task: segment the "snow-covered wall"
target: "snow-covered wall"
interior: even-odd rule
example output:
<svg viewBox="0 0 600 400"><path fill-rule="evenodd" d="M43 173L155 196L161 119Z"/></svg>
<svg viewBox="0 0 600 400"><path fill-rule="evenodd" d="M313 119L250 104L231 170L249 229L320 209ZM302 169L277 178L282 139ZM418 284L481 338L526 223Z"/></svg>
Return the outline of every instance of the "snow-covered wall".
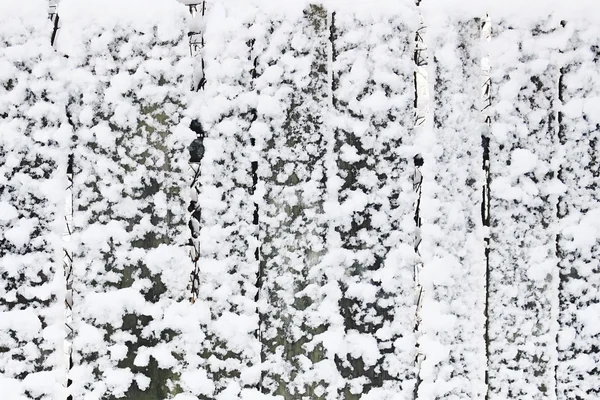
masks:
<svg viewBox="0 0 600 400"><path fill-rule="evenodd" d="M600 391L599 273L600 237L598 194L598 69L600 34L594 2L425 0L325 1L217 0L199 3L191 20L188 5L162 0L61 0L55 20L49 22L45 0L0 1L0 393L11 399L113 399L407 399L595 399ZM63 276L63 251L72 260L73 275ZM188 170L189 146L195 138L194 168ZM73 308L65 314L64 300Z"/></svg>
<svg viewBox="0 0 600 400"><path fill-rule="evenodd" d="M600 120L597 112L600 99L600 30L596 24L590 24L583 18L568 21L564 27L564 49L559 60L561 71L558 100L561 107L558 116L558 136L561 165L558 177L565 186L558 204L558 216L561 220L557 251L560 277L559 296L559 322L557 378L558 399L591 398L600 392L600 376L597 369L600 364L600 327L597 321L600 314L600 208L600 164L599 160Z"/></svg>
<svg viewBox="0 0 600 400"><path fill-rule="evenodd" d="M414 89L413 36L419 22L416 6L408 4L399 12L367 12L339 9L331 17L332 76L331 97L333 109L329 117L333 145L329 149L326 214L328 229L328 260L324 273L334 281L324 285L332 294L338 292L339 314L330 319L330 325L324 335L327 352L336 356L336 365L343 378L340 391L345 398L358 398L383 399L399 395L410 397L415 390L416 320L415 262L416 231L415 212L418 196L413 186L414 158L418 152L414 146L414 106L416 93Z"/></svg>

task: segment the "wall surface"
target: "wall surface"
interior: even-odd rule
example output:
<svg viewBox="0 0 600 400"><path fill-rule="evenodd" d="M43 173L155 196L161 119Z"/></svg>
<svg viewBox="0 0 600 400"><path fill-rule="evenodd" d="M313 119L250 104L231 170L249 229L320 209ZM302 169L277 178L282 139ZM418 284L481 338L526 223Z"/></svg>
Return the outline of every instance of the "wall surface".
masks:
<svg viewBox="0 0 600 400"><path fill-rule="evenodd" d="M63 0L49 11L46 0L0 1L0 391L7 400L119 399L149 400L360 399L364 400L503 399L593 400L600 396L600 169L598 161L600 32L595 2L440 1L247 1Z"/></svg>

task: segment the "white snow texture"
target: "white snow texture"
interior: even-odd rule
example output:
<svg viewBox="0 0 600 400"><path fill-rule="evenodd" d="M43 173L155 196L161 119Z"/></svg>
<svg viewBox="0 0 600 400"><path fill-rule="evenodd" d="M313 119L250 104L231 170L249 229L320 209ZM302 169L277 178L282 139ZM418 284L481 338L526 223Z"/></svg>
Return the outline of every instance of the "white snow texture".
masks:
<svg viewBox="0 0 600 400"><path fill-rule="evenodd" d="M46 0L0 0L0 400L119 400L273 400L277 399L420 400L448 399L595 400L600 396L600 45L600 9L595 1L335 0L61 0L51 21ZM191 149L199 154L190 169Z"/></svg>

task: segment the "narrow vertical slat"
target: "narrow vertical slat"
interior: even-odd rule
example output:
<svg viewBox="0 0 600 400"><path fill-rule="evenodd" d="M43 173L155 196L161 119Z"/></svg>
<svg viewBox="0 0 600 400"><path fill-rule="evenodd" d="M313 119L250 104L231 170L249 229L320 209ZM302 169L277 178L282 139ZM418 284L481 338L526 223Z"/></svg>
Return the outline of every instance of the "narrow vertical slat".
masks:
<svg viewBox="0 0 600 400"><path fill-rule="evenodd" d="M594 23L590 25L582 14L581 20L566 21L566 28L571 34L564 51L559 90L562 107L559 116L559 137L563 154L562 165L559 176L566 189L559 204L559 216L562 222L562 228L558 243L558 254L560 258L560 329L558 338L559 360L557 372L558 400L572 399L591 400L600 397L600 330L598 322L600 315L600 205L600 121L597 110L600 87L600 30Z"/></svg>
<svg viewBox="0 0 600 400"><path fill-rule="evenodd" d="M30 0L17 3L0 2L0 385L1 397L9 399L58 398L63 395L66 375L66 363L63 355L64 323L64 279L62 275L62 252L63 210L67 185L66 171L69 131L64 111L66 100L61 72L65 66L60 56L56 55L50 43L52 27L47 14L47 2Z"/></svg>
<svg viewBox="0 0 600 400"><path fill-rule="evenodd" d="M339 276L341 324L331 326L328 333L339 335L333 348L337 367L346 382L340 395L345 399L374 398L382 399L395 395L408 400L414 392L415 334L414 330L416 294L414 282L416 226L413 211L418 198L413 188L413 130L415 115L413 46L412 39L419 21L413 6L387 13L385 7L367 12L341 8L335 13L333 67L333 113L330 117L335 136L334 156L337 172L336 180L329 179L337 194L336 202L328 204L327 213L329 224L333 225L330 252L336 255L336 264L331 266L331 276Z"/></svg>
<svg viewBox="0 0 600 400"><path fill-rule="evenodd" d="M491 190L490 201L489 306L489 399L533 399L554 398L556 357L555 303L558 299L556 277L557 267L555 233L557 194L553 192L557 183L556 147L557 141L555 112L557 92L558 70L553 63L552 33L556 28L551 21L538 20L519 24L520 18L494 20L489 48L489 63L491 68L492 112L491 136L489 145Z"/></svg>
<svg viewBox="0 0 600 400"><path fill-rule="evenodd" d="M432 102L431 139L423 148L421 215L422 219L420 253L424 264L420 277L422 292L419 349L423 356L420 371L421 382L417 394L418 399L458 398L465 399L480 399L485 393L484 293L485 281L484 232L481 217L481 190L483 185L480 106L481 102L480 23L479 18L439 15L431 9L426 16L427 31L426 42L431 61L429 74Z"/></svg>

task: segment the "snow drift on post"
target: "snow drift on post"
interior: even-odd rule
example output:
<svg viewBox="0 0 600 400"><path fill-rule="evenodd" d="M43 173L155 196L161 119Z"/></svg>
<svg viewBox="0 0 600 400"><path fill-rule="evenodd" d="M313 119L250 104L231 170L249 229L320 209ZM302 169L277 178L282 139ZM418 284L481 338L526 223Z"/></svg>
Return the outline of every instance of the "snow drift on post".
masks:
<svg viewBox="0 0 600 400"><path fill-rule="evenodd" d="M325 360L321 343L310 340L324 330L323 314L316 313L320 306L319 291L325 277L321 265L325 249L323 219L324 172L323 157L324 110L327 106L328 84L327 63L328 45L327 12L321 5L310 5L302 12L270 13L272 23L269 45L259 58L262 74L257 81L258 101L258 119L269 126L263 149L264 160L259 166L259 177L264 183L264 201L259 208L259 218L262 236L261 267L263 274L261 306L261 338L265 371L262 383L264 392L280 395L286 398L298 398L302 396L325 396L328 392L328 386L336 376L330 360Z"/></svg>
<svg viewBox="0 0 600 400"><path fill-rule="evenodd" d="M200 223L198 273L198 296L193 307L205 316L200 322L197 335L203 338L192 350L196 358L190 358L190 371L203 376L203 384L198 384L194 393L202 399L238 398L243 389L256 391L260 380L260 347L258 339L258 318L256 302L258 262L256 255L258 250L257 227L254 222L254 211L252 163L256 156L252 153L251 126L256 117L255 98L252 86L254 59L253 51L254 31L261 25L256 19L257 9L251 5L216 2L208 5L204 18L207 22L204 34L205 45L202 54L205 70L205 88L195 94L188 112L200 121L204 135L204 155L201 161L198 182L198 206L201 212Z"/></svg>

